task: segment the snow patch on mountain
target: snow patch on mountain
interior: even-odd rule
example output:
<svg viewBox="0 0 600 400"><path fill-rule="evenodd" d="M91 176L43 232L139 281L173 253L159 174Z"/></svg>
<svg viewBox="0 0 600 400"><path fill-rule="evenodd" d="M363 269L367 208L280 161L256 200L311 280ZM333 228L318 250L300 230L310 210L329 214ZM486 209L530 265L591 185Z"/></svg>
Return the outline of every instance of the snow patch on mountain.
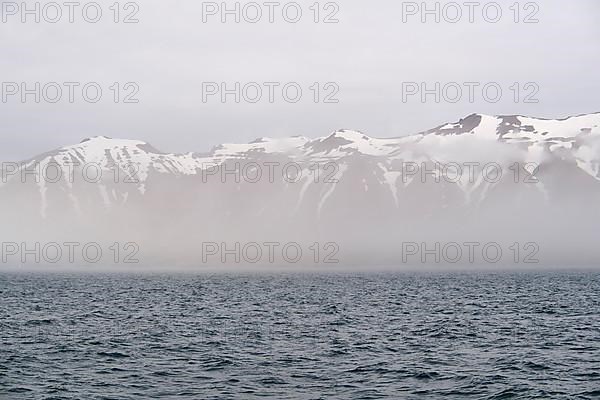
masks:
<svg viewBox="0 0 600 400"><path fill-rule="evenodd" d="M399 191L405 189L422 177L419 174L405 176L401 166L410 162L417 165L437 163L441 164L475 162L498 162L509 175L509 168L516 162L540 165L557 158L576 166L594 179L600 180L600 114L583 115L559 120L540 119L522 116L496 116L473 114L453 123L447 123L431 130L413 135L393 138L372 138L359 131L338 130L325 137L311 139L301 136L286 138L261 138L246 144L223 144L204 154L195 153L177 154L160 152L147 143L139 140L113 139L103 136L86 139L79 143L54 150L24 162L20 169L42 171L51 164L58 165L66 177L73 173L73 169L88 164L95 164L106 174L97 189L101 204L106 208L129 201L131 185L119 189L110 184L115 172L133 177L138 195L145 195L152 187L150 180L153 175L180 177L196 175L210 167L237 160L259 161L266 156L282 156L300 163L304 170L295 210L299 209L314 184L309 168L316 163L335 162L338 169L335 179L340 179L355 162L364 162L377 168L377 175L397 206L399 202ZM466 204L482 200L492 187L478 175L474 181L464 172L455 184L464 193ZM45 179L37 179L40 198L40 214L44 216L48 213L48 185ZM319 216L338 186L333 184L323 184L317 207ZM80 209L81 201L75 193L70 179L65 179L64 188L74 208ZM363 189L371 191L365 180L362 184ZM12 174L9 179L16 179L19 174ZM543 185L538 185L539 190L545 190Z"/></svg>

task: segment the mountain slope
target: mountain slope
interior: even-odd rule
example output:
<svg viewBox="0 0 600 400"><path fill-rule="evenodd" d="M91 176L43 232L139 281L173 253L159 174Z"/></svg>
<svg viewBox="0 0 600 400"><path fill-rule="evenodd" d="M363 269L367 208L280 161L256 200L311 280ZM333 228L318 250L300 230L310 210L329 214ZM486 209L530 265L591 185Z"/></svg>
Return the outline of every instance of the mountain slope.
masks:
<svg viewBox="0 0 600 400"><path fill-rule="evenodd" d="M402 240L469 240L486 237L490 240L541 240L555 247L565 229L582 240L574 246L586 255L600 217L600 114L589 114L557 121L518 116L491 116L475 114L412 136L378 139L352 130L341 130L320 138L262 138L248 144L223 144L206 153L169 154L160 152L146 142L98 137L52 151L15 165L5 162L0 192L5 238L47 238L80 236L110 241L119 238L138 241L161 254L183 253L205 240L274 240L337 241L358 253L350 258L359 261L377 247L383 261L389 249Z"/></svg>

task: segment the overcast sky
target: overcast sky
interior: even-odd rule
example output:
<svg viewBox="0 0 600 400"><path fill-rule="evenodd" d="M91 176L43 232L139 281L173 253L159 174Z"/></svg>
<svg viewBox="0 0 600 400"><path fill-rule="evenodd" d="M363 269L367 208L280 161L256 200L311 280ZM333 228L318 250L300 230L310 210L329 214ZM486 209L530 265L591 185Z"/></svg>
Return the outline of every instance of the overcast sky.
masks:
<svg viewBox="0 0 600 400"><path fill-rule="evenodd" d="M321 1L318 24L311 6L316 0L298 1L303 12L301 20L295 24L284 21L282 5L274 8L274 23L269 23L268 7L262 5L263 17L258 23L234 22L232 15L222 24L220 14L203 16L203 2L196 0L142 0L133 18L140 20L137 24L113 23L112 1L99 1L103 13L100 22L94 24L84 21L81 6L74 11L74 23L69 23L68 7L62 7L62 19L55 24L44 21L56 15L51 7L37 24L31 14L25 24L6 1L0 27L0 81L4 83L0 114L0 160L18 160L96 135L146 140L160 150L172 152L205 151L222 142L247 142L262 136L282 137L296 135L319 137L341 128L356 129L376 137L400 136L425 130L475 112L493 114L522 114L550 118L600 111L598 69L600 65L600 3L596 0L540 0L534 5L522 0L517 24L512 1L500 1L503 13L498 23L486 22L495 18L495 7L483 11L484 0L474 10L474 23L469 22L469 8L462 6L463 18L455 24L443 18L456 19L456 8L440 6L440 24L430 14L422 24L420 14L403 16L403 9L413 11L399 0L360 1L348 0L338 1L338 9ZM243 100L236 105L231 94L223 104L217 94L203 103L203 82L225 82L233 89L234 83L295 82L304 90L301 100L291 104L282 97L281 86L274 88L274 103L269 103L268 88L263 86L263 99L254 105ZM74 89L74 103L69 103L67 86L57 104L42 99L38 105L30 94L22 104L20 94L9 95L5 92L15 89L6 82L27 83L29 88L51 82L98 82L104 93L98 104L84 101L80 86ZM430 94L424 104L418 94L403 101L403 84L407 82L424 82L431 88L451 82L479 82L471 104L466 85L461 99L452 103L443 98L438 104ZM504 91L496 104L485 100L480 87L495 81ZM122 87L130 81L139 86L138 103L124 104L122 98L136 86ZM335 86L322 87L330 81L338 85L337 103L322 103L323 97L334 90ZM110 86L117 81L120 85L120 102L115 104ZM319 104L314 102L311 88L316 81L321 85ZM119 20L136 10L122 2ZM331 12L338 23L321 23ZM518 83L520 97L516 103L514 83ZM286 17L294 18L294 8L288 8ZM247 8L249 18L254 18L255 9ZM87 17L94 18L94 9L89 7ZM524 102L527 94L538 103ZM26 1L31 9L36 2ZM524 23L525 18L539 23ZM47 96L54 96L50 86Z"/></svg>

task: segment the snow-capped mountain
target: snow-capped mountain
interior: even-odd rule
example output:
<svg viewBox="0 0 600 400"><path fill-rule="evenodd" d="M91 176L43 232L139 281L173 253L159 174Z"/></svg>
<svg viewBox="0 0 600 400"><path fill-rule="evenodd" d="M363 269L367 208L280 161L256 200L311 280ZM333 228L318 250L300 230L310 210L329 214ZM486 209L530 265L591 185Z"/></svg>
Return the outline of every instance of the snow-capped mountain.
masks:
<svg viewBox="0 0 600 400"><path fill-rule="evenodd" d="M262 138L247 144L223 144L206 153L166 154L141 141L96 137L40 155L20 163L4 163L0 191L4 238L101 237L104 241L116 238L144 243L157 254L180 253L202 241L252 240L333 241L346 244L350 258L362 262L375 253L382 263L389 258L386 251L402 240L519 240L547 242L550 248L564 239L577 240L572 249L583 249L583 260L591 259L587 245L594 242L600 217L600 114L589 114L557 121L518 116L491 116L475 114L415 135L382 139L370 137L360 132L342 129L322 138Z"/></svg>

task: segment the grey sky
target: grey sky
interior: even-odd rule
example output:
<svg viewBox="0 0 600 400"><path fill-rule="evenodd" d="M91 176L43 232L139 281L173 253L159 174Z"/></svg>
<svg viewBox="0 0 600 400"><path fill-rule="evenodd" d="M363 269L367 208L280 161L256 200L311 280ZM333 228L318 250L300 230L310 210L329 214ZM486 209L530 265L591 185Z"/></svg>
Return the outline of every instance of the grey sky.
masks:
<svg viewBox="0 0 600 400"><path fill-rule="evenodd" d="M95 24L86 23L76 9L74 23L69 23L67 14L57 23L20 22L20 15L6 17L8 22L0 22L0 74L2 82L42 82L98 82L103 90L103 99L95 104L86 103L76 91L74 104L69 103L65 92L60 102L34 104L32 95L24 105L15 95L0 103L0 160L24 159L44 151L97 135L146 140L165 152L205 151L222 142L246 142L262 136L323 136L338 128L356 129L377 137L399 136L424 130L475 112L494 114L524 114L550 118L600 111L598 68L600 64L600 3L596 0L537 0L539 24L514 23L513 1L500 1L503 13L499 23L487 23L482 16L483 1L475 10L475 23L469 23L466 13L458 23L421 21L419 14L402 23L402 1L386 0L371 2L352 0L339 1L338 24L313 23L310 7L316 0L302 1L303 19L295 25L284 21L279 7L275 12L276 23L268 23L266 14L259 23L221 23L218 15L202 22L202 1L192 0L168 1L146 0L139 2L138 24L114 24L110 1L99 1L103 11L102 20ZM216 95L206 103L202 103L202 82L282 82L298 82L303 89L303 98L296 104L287 103L276 91L275 102L234 103L232 97L223 105ZM466 88L462 99L454 104L442 100L438 105L430 95L424 104L417 95L402 102L402 82L426 82L429 87L450 82L499 82L504 94L498 103L486 102L477 88L474 103L469 102ZM109 87L115 82L139 84L138 104L114 104ZM314 83L336 82L340 89L337 104L314 103L309 87ZM521 88L521 100L516 104L510 87L517 81L521 86L533 81L539 88L538 103L524 103L523 98L532 91ZM520 20L536 10L522 0ZM131 10L121 10L121 18ZM329 12L322 10L321 19ZM35 1L26 1L33 8Z"/></svg>

